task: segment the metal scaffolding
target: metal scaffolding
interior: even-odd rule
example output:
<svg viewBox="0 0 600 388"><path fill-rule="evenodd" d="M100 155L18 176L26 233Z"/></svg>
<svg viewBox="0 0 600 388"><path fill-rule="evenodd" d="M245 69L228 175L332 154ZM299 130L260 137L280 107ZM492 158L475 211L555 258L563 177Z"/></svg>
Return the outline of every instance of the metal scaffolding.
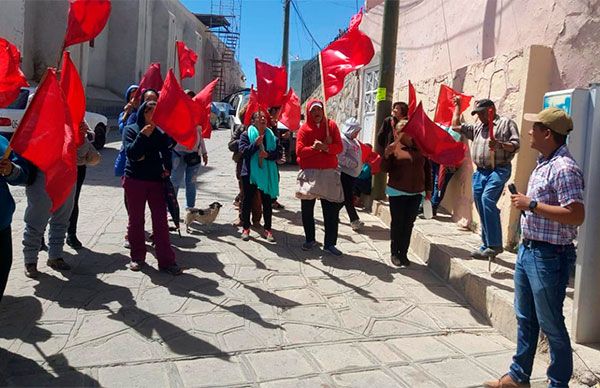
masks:
<svg viewBox="0 0 600 388"><path fill-rule="evenodd" d="M210 5L210 14L206 15L196 15L208 28L217 39L217 49L211 61L212 74L213 78L219 77L220 81L213 92L215 100L220 100L227 94L232 92L231 87L228 83L227 71L235 61L239 61L239 48L241 24L242 0L211 0Z"/></svg>

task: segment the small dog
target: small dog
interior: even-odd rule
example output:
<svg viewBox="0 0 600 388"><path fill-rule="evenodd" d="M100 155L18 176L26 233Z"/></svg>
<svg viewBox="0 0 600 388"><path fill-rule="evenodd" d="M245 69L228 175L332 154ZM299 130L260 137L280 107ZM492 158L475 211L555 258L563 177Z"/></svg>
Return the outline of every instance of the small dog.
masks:
<svg viewBox="0 0 600 388"><path fill-rule="evenodd" d="M209 225L213 223L218 215L220 210L223 205L218 202L212 202L207 209L203 209L191 208L186 211L185 219L186 231L190 234L190 226L193 222L197 222L203 225Z"/></svg>

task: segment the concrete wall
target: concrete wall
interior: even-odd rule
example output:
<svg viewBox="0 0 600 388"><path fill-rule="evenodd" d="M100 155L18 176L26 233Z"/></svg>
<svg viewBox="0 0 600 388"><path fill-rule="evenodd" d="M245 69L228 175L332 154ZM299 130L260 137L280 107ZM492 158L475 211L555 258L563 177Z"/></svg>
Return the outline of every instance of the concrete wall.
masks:
<svg viewBox="0 0 600 388"><path fill-rule="evenodd" d="M17 46L22 53L23 49L25 32L25 0L15 0L13 1L8 1L1 4L0 21L0 26L2 26L2 33L0 36Z"/></svg>

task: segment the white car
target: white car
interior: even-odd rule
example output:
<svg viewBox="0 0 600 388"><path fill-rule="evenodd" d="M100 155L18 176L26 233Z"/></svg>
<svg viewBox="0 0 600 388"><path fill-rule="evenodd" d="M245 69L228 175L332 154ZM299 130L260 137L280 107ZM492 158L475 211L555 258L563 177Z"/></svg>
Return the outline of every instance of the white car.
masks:
<svg viewBox="0 0 600 388"><path fill-rule="evenodd" d="M18 126L23 116L28 103L35 92L36 87L27 87L21 89L19 96L6 108L0 108L0 134L10 138ZM85 111L85 119L89 126L94 131L94 136L91 140L96 149L101 149L105 146L107 132L108 128L107 123L107 118L103 115Z"/></svg>

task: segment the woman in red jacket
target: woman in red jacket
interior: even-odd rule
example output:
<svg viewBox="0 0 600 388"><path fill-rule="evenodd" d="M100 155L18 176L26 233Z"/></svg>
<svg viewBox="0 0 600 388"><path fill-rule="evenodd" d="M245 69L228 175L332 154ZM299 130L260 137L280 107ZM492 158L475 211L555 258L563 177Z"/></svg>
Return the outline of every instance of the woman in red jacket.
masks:
<svg viewBox="0 0 600 388"><path fill-rule="evenodd" d="M320 100L312 99L307 104L307 120L298 132L296 145L297 161L301 169L336 169L338 165L337 155L342 151L340 132L334 120L328 120L324 115L323 104ZM321 199L325 230L324 250L336 256L341 256L342 252L336 248L339 218L340 204ZM302 247L303 250L309 250L316 246L314 211L316 199L308 200L302 198L301 203L302 219L306 240Z"/></svg>

